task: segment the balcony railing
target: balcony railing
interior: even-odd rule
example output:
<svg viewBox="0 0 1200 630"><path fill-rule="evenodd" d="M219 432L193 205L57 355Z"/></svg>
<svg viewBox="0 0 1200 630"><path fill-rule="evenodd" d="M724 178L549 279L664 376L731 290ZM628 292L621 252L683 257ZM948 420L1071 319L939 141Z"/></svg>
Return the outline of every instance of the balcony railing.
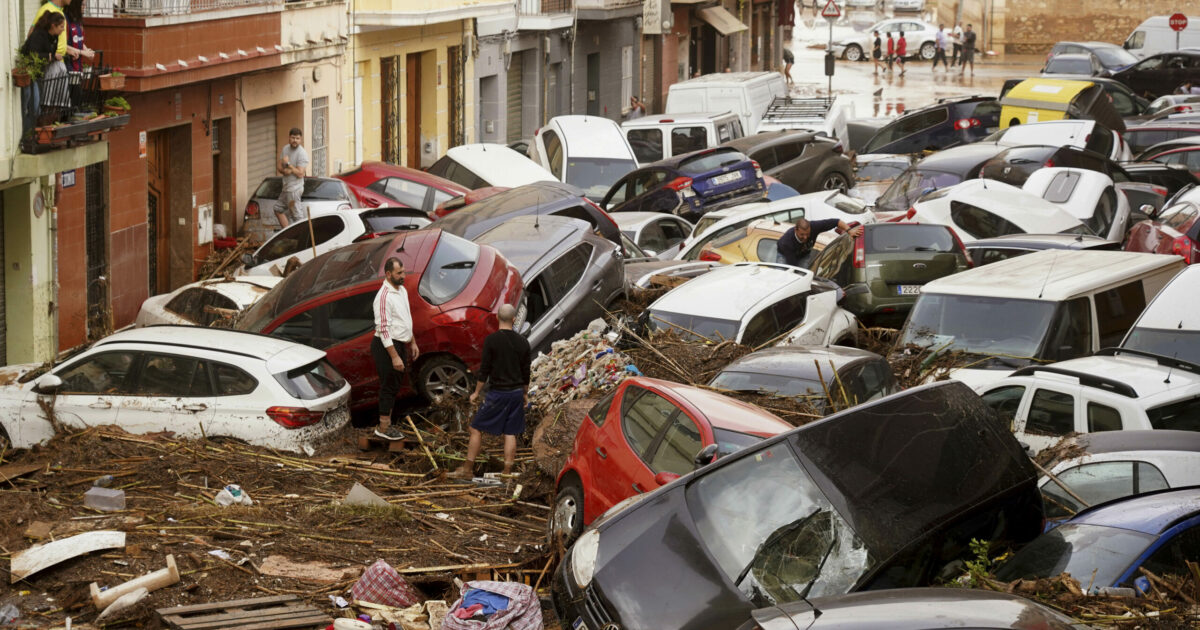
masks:
<svg viewBox="0 0 1200 630"><path fill-rule="evenodd" d="M88 17L150 17L176 15L186 15L205 11L240 8L251 6L274 5L282 5L286 0L90 0L83 6L84 15Z"/></svg>
<svg viewBox="0 0 1200 630"><path fill-rule="evenodd" d="M99 52L94 60L95 65L79 71L72 71L53 78L41 78L29 87L22 89L22 108L24 133L21 142L22 152L38 153L97 140L99 134L128 124L130 117L127 111L113 115L104 111L105 92L101 88L101 75L111 73L111 68L103 67L103 54Z"/></svg>
<svg viewBox="0 0 1200 630"><path fill-rule="evenodd" d="M533 16L552 14L571 13L573 9L574 0L520 0L519 5L519 15Z"/></svg>

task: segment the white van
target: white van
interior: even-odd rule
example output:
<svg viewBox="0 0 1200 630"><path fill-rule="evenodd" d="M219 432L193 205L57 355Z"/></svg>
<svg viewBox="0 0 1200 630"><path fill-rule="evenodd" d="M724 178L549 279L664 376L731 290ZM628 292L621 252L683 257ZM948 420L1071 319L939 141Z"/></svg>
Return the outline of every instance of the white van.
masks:
<svg viewBox="0 0 1200 630"><path fill-rule="evenodd" d="M551 118L547 125L536 131L529 149L529 158L546 169L561 181L582 189L586 197L597 202L603 199L615 182L638 166L637 159L620 126L612 120L597 116L567 115Z"/></svg>
<svg viewBox="0 0 1200 630"><path fill-rule="evenodd" d="M702 149L715 147L745 135L739 116L731 112L719 113L698 113L644 116L623 122L621 127L639 163L643 165Z"/></svg>
<svg viewBox="0 0 1200 630"><path fill-rule="evenodd" d="M1200 264L1187 267L1176 276L1146 308L1121 344L1122 348L1150 352L1200 365L1200 297L1196 290L1200 283Z"/></svg>
<svg viewBox="0 0 1200 630"><path fill-rule="evenodd" d="M899 337L898 349L911 345L963 352L975 360L969 368L955 370L949 375L977 389L1027 365L1065 360L1089 355L1103 348L1117 346L1147 305L1185 265L1182 257L1119 251L1079 250L1042 250L940 278L923 285Z"/></svg>
<svg viewBox="0 0 1200 630"><path fill-rule="evenodd" d="M757 132L759 124L774 98L787 96L786 81L780 72L739 72L709 74L671 85L666 99L665 114L673 114L732 111L740 117L743 129L748 136Z"/></svg>
<svg viewBox="0 0 1200 630"><path fill-rule="evenodd" d="M1188 23L1186 29L1178 33L1170 28L1168 22L1169 16L1164 15L1149 17L1133 30L1122 46L1140 60L1155 54L1191 47L1200 47L1200 16L1188 16Z"/></svg>
<svg viewBox="0 0 1200 630"><path fill-rule="evenodd" d="M503 145L487 143L459 145L450 150L426 170L430 173L459 184L472 190L485 187L501 186L511 188L542 181L558 181L553 174L523 155Z"/></svg>

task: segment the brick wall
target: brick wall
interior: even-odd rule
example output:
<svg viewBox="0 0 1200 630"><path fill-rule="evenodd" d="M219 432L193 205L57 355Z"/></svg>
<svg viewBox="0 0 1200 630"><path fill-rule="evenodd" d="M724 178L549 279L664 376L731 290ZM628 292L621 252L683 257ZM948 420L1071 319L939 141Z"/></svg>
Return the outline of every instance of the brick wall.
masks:
<svg viewBox="0 0 1200 630"><path fill-rule="evenodd" d="M1096 1L1074 0L1006 0L1006 11L996 16L998 22L1003 20L1005 26L1006 52L1022 54L1045 54L1055 42L1067 40L1093 40L1121 44L1134 28L1149 16L1168 15L1186 8L1186 4L1175 0L1106 0Z"/></svg>

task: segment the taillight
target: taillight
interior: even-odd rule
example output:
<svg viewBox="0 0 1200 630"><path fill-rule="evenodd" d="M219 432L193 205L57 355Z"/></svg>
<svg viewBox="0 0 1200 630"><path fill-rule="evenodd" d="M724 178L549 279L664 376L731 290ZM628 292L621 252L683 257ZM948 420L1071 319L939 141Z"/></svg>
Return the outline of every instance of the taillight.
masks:
<svg viewBox="0 0 1200 630"><path fill-rule="evenodd" d="M267 409L266 413L273 421L287 429L297 429L317 423L323 419L325 412L311 410L300 407L288 407L276 406Z"/></svg>
<svg viewBox="0 0 1200 630"><path fill-rule="evenodd" d="M692 186L693 182L692 178L686 177L679 177L666 184L667 187L675 191L681 191Z"/></svg>
<svg viewBox="0 0 1200 630"><path fill-rule="evenodd" d="M854 249L853 268L861 269L865 267L865 251L864 236L859 236L855 238Z"/></svg>
<svg viewBox="0 0 1200 630"><path fill-rule="evenodd" d="M258 203L254 201L250 201L247 205L245 211L245 216L250 217L254 217L259 215L260 209Z"/></svg>
<svg viewBox="0 0 1200 630"><path fill-rule="evenodd" d="M1051 168L1055 166L1053 159L1048 159L1043 165L1047 168Z"/></svg>
<svg viewBox="0 0 1200 630"><path fill-rule="evenodd" d="M763 179L763 173L761 167L757 161L751 160L751 163L754 168L756 172L756 179Z"/></svg>
<svg viewBox="0 0 1200 630"><path fill-rule="evenodd" d="M843 154L844 148L842 143L839 139L832 148L833 151L838 154Z"/></svg>
<svg viewBox="0 0 1200 630"><path fill-rule="evenodd" d="M711 250L705 250L700 253L699 260L704 261L714 262L718 262L722 260L722 256L716 252Z"/></svg>
<svg viewBox="0 0 1200 630"><path fill-rule="evenodd" d="M1189 105L1177 105L1174 109L1176 113L1189 113L1193 111L1193 108Z"/></svg>
<svg viewBox="0 0 1200 630"><path fill-rule="evenodd" d="M915 207L910 207L907 212L903 216L903 220L911 220L916 214Z"/></svg>
<svg viewBox="0 0 1200 630"><path fill-rule="evenodd" d="M1186 264L1192 264L1193 260L1193 255L1195 244L1188 236L1180 236L1172 241L1172 253L1179 255L1184 259Z"/></svg>
<svg viewBox="0 0 1200 630"><path fill-rule="evenodd" d="M973 267L974 265L973 261L963 242L954 229L948 227L947 229L951 234L955 243L966 259L968 267Z"/></svg>
<svg viewBox="0 0 1200 630"><path fill-rule="evenodd" d="M967 118L965 119L958 119L955 123L955 129L962 130L980 126L981 124L979 120L975 118Z"/></svg>

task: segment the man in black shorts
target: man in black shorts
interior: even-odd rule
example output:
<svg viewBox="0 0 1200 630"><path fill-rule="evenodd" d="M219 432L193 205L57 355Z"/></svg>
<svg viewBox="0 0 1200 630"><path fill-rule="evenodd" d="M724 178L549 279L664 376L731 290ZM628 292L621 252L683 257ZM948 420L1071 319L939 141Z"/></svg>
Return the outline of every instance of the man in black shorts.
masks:
<svg viewBox="0 0 1200 630"><path fill-rule="evenodd" d="M963 37L962 64L960 71L961 76L965 70L968 63L971 65L971 75L973 76L974 66L973 59L975 50L977 35L973 30L972 24L967 24Z"/></svg>
<svg viewBox="0 0 1200 630"><path fill-rule="evenodd" d="M882 64L882 41L878 31L874 31L873 34L872 57L874 66L874 73L877 75Z"/></svg>
<svg viewBox="0 0 1200 630"><path fill-rule="evenodd" d="M792 67L794 63L794 55L788 48L784 48L782 53L785 66L783 72L787 84L793 84L794 81L790 73Z"/></svg>

